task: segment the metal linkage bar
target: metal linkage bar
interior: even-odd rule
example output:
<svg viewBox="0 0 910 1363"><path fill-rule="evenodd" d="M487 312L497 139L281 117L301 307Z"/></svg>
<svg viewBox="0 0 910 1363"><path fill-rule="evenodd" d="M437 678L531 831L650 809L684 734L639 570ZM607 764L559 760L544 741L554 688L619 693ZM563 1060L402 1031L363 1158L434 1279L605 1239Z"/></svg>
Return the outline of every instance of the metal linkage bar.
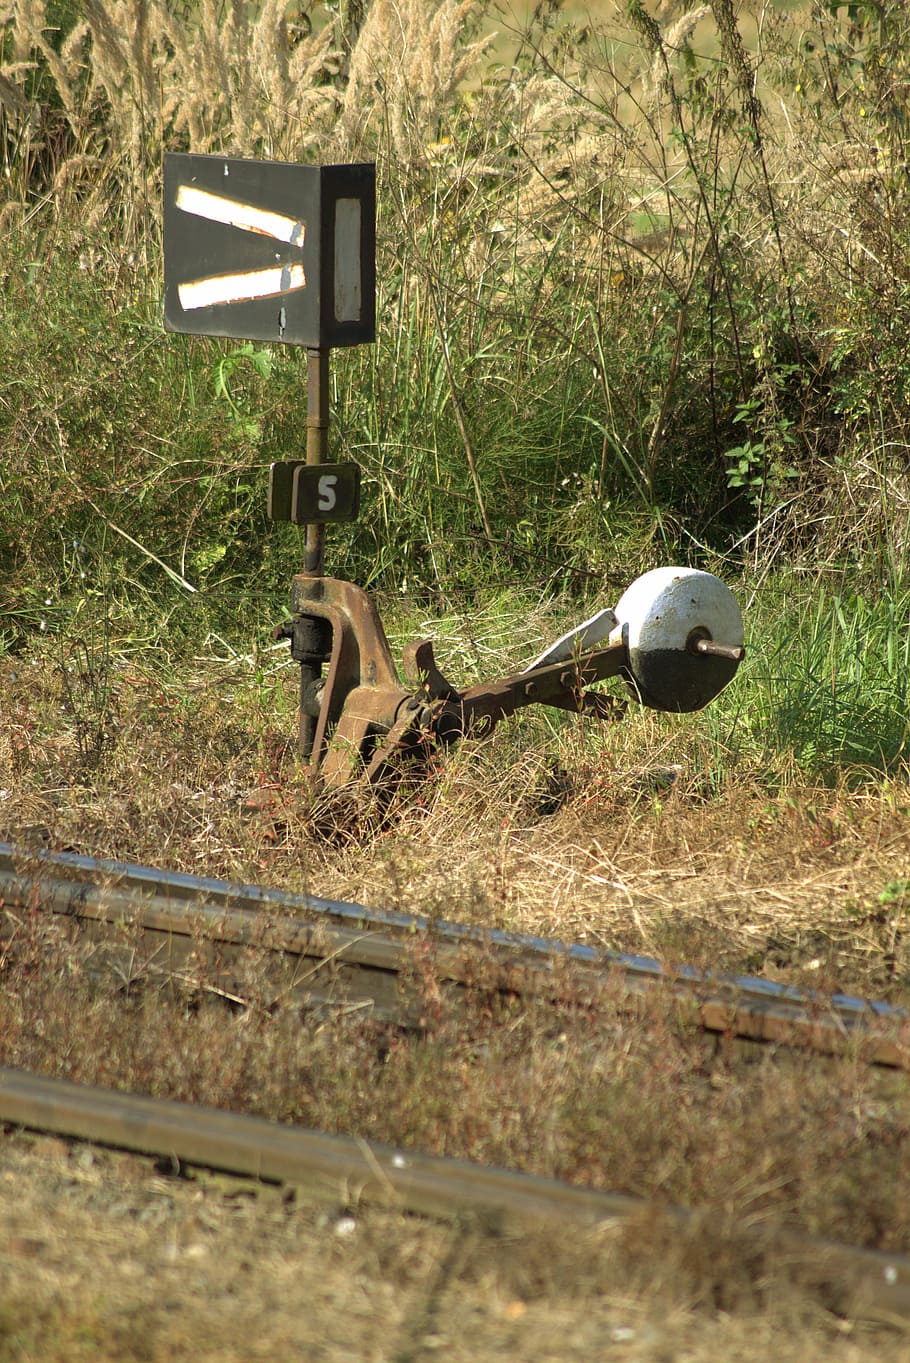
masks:
<svg viewBox="0 0 910 1363"><path fill-rule="evenodd" d="M342 787L363 776L370 785L385 779L398 757L425 754L439 744L446 745L471 733L479 736L489 733L497 722L524 706L539 703L610 718L620 709L614 701L585 690L593 684L621 672L627 660L622 643L594 651L573 662L562 661L461 690L447 680L438 669L429 640L406 646L403 665L407 685L400 681L378 613L368 595L352 583L303 573L294 579L292 590L293 619L278 627L275 637L290 639L292 656L307 670L311 667L310 639L316 627L323 626L329 639L326 676L314 680L309 669L301 692L301 712L317 722L307 755L325 787Z"/></svg>

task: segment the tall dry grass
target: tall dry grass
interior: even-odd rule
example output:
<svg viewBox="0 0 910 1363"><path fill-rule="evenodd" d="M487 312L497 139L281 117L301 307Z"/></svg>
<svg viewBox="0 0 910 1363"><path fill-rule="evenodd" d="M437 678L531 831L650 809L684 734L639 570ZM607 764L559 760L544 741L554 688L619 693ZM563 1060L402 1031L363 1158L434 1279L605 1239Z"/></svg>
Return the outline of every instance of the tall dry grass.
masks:
<svg viewBox="0 0 910 1363"><path fill-rule="evenodd" d="M87 177L104 159L114 158L131 171L134 189L155 169L163 147L180 144L197 153L216 152L296 160L318 152L323 161L355 152L378 116L391 135L393 148L399 155L445 116L464 77L473 69L488 40L465 41L464 34L479 7L476 0L392 3L375 0L352 33L350 13L315 24L307 8L273 0L250 6L202 0L197 5L177 6L164 0L85 0L80 5L48 7L46 0L16 0L0 8L4 48L0 92L7 122L29 142L42 134L31 117L36 64L45 66L60 113L75 146L84 147L79 168ZM73 174L69 158L56 168L59 174ZM54 24L62 12L69 22Z"/></svg>

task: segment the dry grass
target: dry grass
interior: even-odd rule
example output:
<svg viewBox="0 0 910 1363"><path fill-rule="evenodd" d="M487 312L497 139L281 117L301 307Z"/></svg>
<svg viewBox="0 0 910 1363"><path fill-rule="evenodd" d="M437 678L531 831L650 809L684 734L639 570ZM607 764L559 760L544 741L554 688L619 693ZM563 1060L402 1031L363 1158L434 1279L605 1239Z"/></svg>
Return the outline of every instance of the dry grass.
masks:
<svg viewBox="0 0 910 1363"><path fill-rule="evenodd" d="M70 141L58 139L57 175L85 193L110 193L112 170L128 170L134 192L152 198L161 150L173 146L278 159L355 158L369 149L399 169L436 167L436 196L492 207L478 189L484 180L495 184L499 222L484 225L490 237L476 257L479 272L495 266L506 290L516 251L549 251L560 219L572 218L569 268L580 266L593 249L599 274L609 258L636 262L686 292L693 251L703 249L696 182L713 174L718 196L731 188L723 158L743 132L728 120L714 161L696 167L691 155L702 154L694 110L689 145L668 133L693 94L686 86L686 55L725 53L737 99L754 81L772 119L765 130L767 168L743 193L741 208L752 214L735 229L772 260L778 252L767 218L769 195L793 239L806 247L810 217L818 271L850 268L858 245L844 246L844 212L863 213L865 176L887 174L884 152L858 120L835 145L820 147L814 113L794 92L794 30L812 30L811 16L774 17L756 39L746 15L745 30L763 57L758 78L729 5L664 8L661 24L647 20L642 50L620 24L569 25L552 40L549 28L513 33L509 18L496 38L503 69L490 62L490 37L475 34L496 20L482 0L373 0L354 29L332 19L316 27L282 0L237 7L204 0L183 16L162 0L85 0L80 20L61 37L49 23L45 0L0 6L0 29L6 36L3 106L25 167L53 147L26 89L36 59L46 64ZM513 44L519 56L540 43L540 68L509 67ZM832 178L842 173L861 189L831 198ZM643 212L658 224L657 233L634 226Z"/></svg>
<svg viewBox="0 0 910 1363"><path fill-rule="evenodd" d="M58 48L43 0L31 0L0 17L9 27L12 60L5 73L11 82L24 74L30 54L39 53L48 64L69 130L78 142L87 137L93 110L104 105L116 163L134 168L136 189L140 189L140 174L155 162L165 139L186 136L195 150L245 150L257 145L265 155L290 159L313 147L335 106L334 90L324 82L338 66L331 25L316 35L288 23L285 0L271 0L254 8L200 0L194 24L161 0L84 0L82 20L71 28ZM84 165L86 175L98 166Z"/></svg>
<svg viewBox="0 0 910 1363"><path fill-rule="evenodd" d="M348 804L334 825L300 779L291 748L295 677L275 654L178 665L138 652L120 663L115 640L63 686L58 641L49 640L0 663L0 837L345 897L384 907L521 929L907 1001L908 964L904 919L910 789L898 782L863 793L789 785L778 795L732 773L718 790L692 764L697 722L636 714L601 734L527 715L483 745L466 743L446 756L424 785L401 795L381 819L368 805ZM428 1036L394 1035L331 1014L308 1022L281 1007L252 957L233 1013L204 988L164 992L139 955L129 976L100 983L87 975L82 951L36 922L5 941L0 996L0 1063L216 1105L513 1167L708 1210L721 1218L707 1236L654 1257L655 1225L632 1228L622 1242L568 1246L540 1258L531 1241L505 1263L496 1248L471 1242L474 1291L522 1300L585 1294L593 1283L626 1281L644 1331L652 1296L719 1329L718 1308L747 1320L768 1311L814 1338L830 1329L816 1295L787 1284L769 1246L745 1251L730 1221L761 1228L782 1224L860 1244L910 1252L910 1097L905 1076L876 1074L854 1058L828 1062L768 1054L756 1063L704 1045L659 1004L637 1021L603 1010L492 1006L484 994L464 1016L447 1016L426 973ZM546 628L527 610L513 623L448 620L449 667L469 672L465 634L473 637L479 673L489 676L528 655ZM252 821L241 808L247 792L266 786L283 805L278 817ZM41 1329L68 1331L68 1317L49 1313ZM101 732L94 763L83 736ZM461 1292L461 1268L446 1291Z"/></svg>
<svg viewBox="0 0 910 1363"><path fill-rule="evenodd" d="M252 960L242 993L252 1002L230 1013L198 983L188 992L160 991L138 954L128 978L97 981L89 976L95 954L62 936L59 926L23 920L5 942L0 1020L0 1063L92 1083L229 1108L313 1127L567 1179L574 1183L692 1207L759 1228L786 1224L812 1234L896 1252L910 1252L910 1183L906 1175L910 1138L910 1095L905 1077L877 1073L856 1059L826 1060L800 1053L741 1058L682 1029L659 999L634 1023L608 1007L550 1007L493 1002L480 990L475 1007L456 1017L441 1007L431 970L426 977L427 1034L419 1037L377 1029L342 1012L304 1020L295 1009L257 1006L256 999L274 999L274 981L257 989L257 964ZM733 1256L713 1260L713 1292L734 1291L740 1267Z"/></svg>
<svg viewBox="0 0 910 1363"><path fill-rule="evenodd" d="M162 146L185 142L196 152L219 151L295 161L318 150L325 161L357 150L375 118L391 132L393 149L400 155L428 138L487 45L485 38L465 43L462 37L476 10L475 0L391 3L381 0L369 7L347 58L343 51L344 34L331 17L314 30L312 18L277 0L250 6L203 0L186 13L161 0L84 0L81 19L60 37L49 20L46 0L0 7L0 31L7 33L7 57L2 70L3 102L11 119L24 119L23 135L37 143L44 129L28 126L30 104L25 80L36 56L47 64L69 133L78 145L88 138L100 107L114 144L107 149L118 165L132 168L135 192L156 163ZM58 167L59 175L87 183L103 164L100 156L85 155L78 167L69 157ZM344 90L335 82L344 62Z"/></svg>
<svg viewBox="0 0 910 1363"><path fill-rule="evenodd" d="M382 818L356 803L334 824L301 782L290 747L293 675L285 668L264 676L241 658L171 674L111 666L106 743L95 770L86 769L74 711L49 648L3 662L0 731L0 837L351 898L372 905L541 933L906 1001L909 964L904 930L909 790L899 783L867 793L791 787L776 796L731 776L721 790L706 790L684 760L688 724L641 715L595 739L571 724L546 733L533 716L450 753L422 786L402 794ZM907 1091L898 1079L883 1103L878 1081L854 1062L738 1065L706 1054L658 1010L635 1025L610 1015L481 1014L466 1021L442 1017L428 1041L393 1041L339 1020L301 1031L297 1017L249 1009L232 1020L197 997L192 1010L140 988L99 989L83 977L77 955L40 935L11 945L1 1006L4 1062L230 1106L674 1200L793 1220L812 1231L906 1249ZM284 806L265 821L244 816L242 798L266 784ZM551 766L573 776L553 801Z"/></svg>

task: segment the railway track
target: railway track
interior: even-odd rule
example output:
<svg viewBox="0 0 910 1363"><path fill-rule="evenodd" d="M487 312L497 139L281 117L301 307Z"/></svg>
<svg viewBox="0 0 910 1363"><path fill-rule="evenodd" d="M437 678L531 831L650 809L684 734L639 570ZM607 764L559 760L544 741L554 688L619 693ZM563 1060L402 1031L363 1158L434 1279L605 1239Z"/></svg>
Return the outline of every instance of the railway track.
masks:
<svg viewBox="0 0 910 1363"><path fill-rule="evenodd" d="M0 927L7 946L33 921L88 944L104 968L148 972L186 984L198 979L238 999L244 957L255 950L261 964L273 963L283 991L305 1007L357 1008L382 1021L420 1024L420 999L408 993L417 945L422 969L429 969L456 1006L475 988L553 999L599 1000L632 1012L663 1002L677 1012L681 1025L832 1054L850 1051L874 1063L907 1068L910 1057L910 1020L904 1010L845 996L827 997L745 976L711 976L687 967L672 969L652 959L368 909L364 906L63 853L30 852L0 843ZM661 1223L673 1237L701 1237L716 1219L713 1213L652 1205L634 1197L563 1184L557 1180L431 1156L350 1137L337 1137L231 1112L93 1088L0 1067L0 1123L65 1136L295 1188L339 1205L377 1204L435 1217L472 1218L495 1233L555 1222L590 1227ZM743 1256L762 1252L843 1314L910 1325L910 1258L826 1241L783 1228L726 1226Z"/></svg>
<svg viewBox="0 0 910 1363"><path fill-rule="evenodd" d="M910 1015L903 1009L846 995L825 995L749 976L712 975L685 965L671 967L655 959L494 930L479 929L322 898L65 853L29 852L0 842L0 923L8 940L22 929L23 915L37 915L78 938L96 944L96 956L126 972L189 983L198 982L243 1002L242 963L252 948L274 966L283 996L308 1007L327 1006L362 1010L377 1020L402 1025L421 1024L419 992L412 987L416 945L420 947L420 971L430 972L456 1006L471 988L527 997L561 998L636 1012L662 1001L677 1014L680 1025L727 1037L806 1048L828 1054L853 1053L874 1064L910 1069Z"/></svg>
<svg viewBox="0 0 910 1363"><path fill-rule="evenodd" d="M622 1226L647 1217L652 1233L660 1220L674 1236L704 1237L709 1229L704 1214L677 1207L654 1207L635 1197L572 1186L553 1179L417 1153L355 1138L334 1136L218 1109L104 1090L0 1067L0 1121L11 1126L55 1134L179 1162L180 1166L211 1169L297 1189L338 1206L377 1205L444 1219L472 1218L484 1230L502 1234L555 1223L590 1228ZM843 1314L903 1326L910 1324L910 1258L848 1246L785 1230L741 1229L738 1240L742 1254L759 1248L785 1267L788 1275L821 1293L828 1306Z"/></svg>

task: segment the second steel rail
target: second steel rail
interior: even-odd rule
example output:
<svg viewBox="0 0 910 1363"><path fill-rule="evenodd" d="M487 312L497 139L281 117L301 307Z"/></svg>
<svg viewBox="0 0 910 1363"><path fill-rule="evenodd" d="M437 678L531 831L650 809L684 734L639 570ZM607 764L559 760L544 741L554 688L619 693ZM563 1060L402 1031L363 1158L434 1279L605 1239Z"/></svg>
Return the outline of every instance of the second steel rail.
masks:
<svg viewBox="0 0 910 1363"><path fill-rule="evenodd" d="M457 997L472 985L525 996L609 1002L618 1009L639 1010L658 997L670 1001L683 1023L725 1036L807 1047L829 1054L856 1053L871 1063L910 1069L910 1014L901 1008L844 994L826 995L745 975L712 974L684 965L672 967L652 958L491 929L476 928L324 898L65 853L26 851L0 842L0 909L14 932L16 914L29 911L48 915L59 924L100 939L109 951L134 946L137 934L153 970L178 976L193 968L215 972L226 991L233 987L241 955L255 946L291 970L291 988L300 1002L356 1004L389 1021L418 1021L404 983L417 941L423 945L422 964Z"/></svg>

